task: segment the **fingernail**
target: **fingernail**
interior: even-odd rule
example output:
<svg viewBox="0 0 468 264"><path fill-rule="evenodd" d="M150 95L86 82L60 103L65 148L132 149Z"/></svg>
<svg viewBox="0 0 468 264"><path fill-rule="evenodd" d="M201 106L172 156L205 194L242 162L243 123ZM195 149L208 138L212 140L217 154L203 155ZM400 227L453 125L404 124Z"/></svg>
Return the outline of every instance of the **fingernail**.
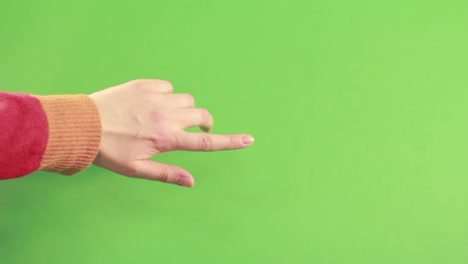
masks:
<svg viewBox="0 0 468 264"><path fill-rule="evenodd" d="M254 142L254 138L253 137L249 135L246 135L242 137L242 143L246 145L250 145Z"/></svg>

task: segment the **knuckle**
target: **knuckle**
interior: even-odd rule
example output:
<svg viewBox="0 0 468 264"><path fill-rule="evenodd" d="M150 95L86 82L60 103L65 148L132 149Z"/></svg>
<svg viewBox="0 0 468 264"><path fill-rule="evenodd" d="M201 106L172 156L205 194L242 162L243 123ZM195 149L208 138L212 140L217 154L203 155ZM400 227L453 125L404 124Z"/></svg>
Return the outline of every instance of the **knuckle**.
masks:
<svg viewBox="0 0 468 264"><path fill-rule="evenodd" d="M152 107L158 103L155 99L154 97L150 96L143 96L142 101L142 107L144 107L146 109L150 108L151 107Z"/></svg>
<svg viewBox="0 0 468 264"><path fill-rule="evenodd" d="M174 135L173 137L170 133L162 132L158 132L151 136L150 139L155 149L161 152L165 152L171 150L174 140Z"/></svg>
<svg viewBox="0 0 468 264"><path fill-rule="evenodd" d="M165 80L153 79L136 79L134 80L128 82L128 83L137 89L138 89L143 92L149 92L154 91L154 88L161 88L165 90L171 91L173 90L173 86L171 82Z"/></svg>
<svg viewBox="0 0 468 264"><path fill-rule="evenodd" d="M229 136L229 147L228 145L227 149L234 149L239 146L240 142L239 138L233 135Z"/></svg>
<svg viewBox="0 0 468 264"><path fill-rule="evenodd" d="M142 85L146 83L148 81L144 79L135 79L128 82L134 86L138 86L137 87Z"/></svg>
<svg viewBox="0 0 468 264"><path fill-rule="evenodd" d="M200 110L201 118L204 124L209 123L211 119L211 115L209 111L208 110L204 108L200 108Z"/></svg>
<svg viewBox="0 0 468 264"><path fill-rule="evenodd" d="M171 90L173 89L173 85L170 81L164 80L156 80L158 86L164 88L169 89L167 90Z"/></svg>
<svg viewBox="0 0 468 264"><path fill-rule="evenodd" d="M150 115L151 115L151 121L157 123L163 123L169 120L170 118L168 113L164 111L158 110L154 110L156 111L152 111Z"/></svg>
<svg viewBox="0 0 468 264"><path fill-rule="evenodd" d="M165 170L160 171L158 176L158 180L162 182L168 183L170 179L170 174L169 170L165 169Z"/></svg>
<svg viewBox="0 0 468 264"><path fill-rule="evenodd" d="M147 84L148 84L148 80L142 79L137 79L129 82L129 83L137 92L146 93L144 94L150 93L152 92L150 88Z"/></svg>
<svg viewBox="0 0 468 264"><path fill-rule="evenodd" d="M188 102L188 105L193 106L194 106L195 102L194 96L188 93L184 94L185 97L187 102Z"/></svg>
<svg viewBox="0 0 468 264"><path fill-rule="evenodd" d="M201 138L200 147L202 151L207 151L211 150L213 143L212 139L209 135L205 135Z"/></svg>

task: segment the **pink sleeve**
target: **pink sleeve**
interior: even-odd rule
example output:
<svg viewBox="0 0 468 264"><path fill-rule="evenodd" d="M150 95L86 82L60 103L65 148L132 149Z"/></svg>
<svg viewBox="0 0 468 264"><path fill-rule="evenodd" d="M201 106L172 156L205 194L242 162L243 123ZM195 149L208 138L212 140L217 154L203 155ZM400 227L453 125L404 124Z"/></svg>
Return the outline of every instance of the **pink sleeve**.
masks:
<svg viewBox="0 0 468 264"><path fill-rule="evenodd" d="M40 169L41 164L41 160L46 148L48 137L48 123L46 115L38 98L24 93L9 93L0 91L0 179L7 179L21 177Z"/></svg>

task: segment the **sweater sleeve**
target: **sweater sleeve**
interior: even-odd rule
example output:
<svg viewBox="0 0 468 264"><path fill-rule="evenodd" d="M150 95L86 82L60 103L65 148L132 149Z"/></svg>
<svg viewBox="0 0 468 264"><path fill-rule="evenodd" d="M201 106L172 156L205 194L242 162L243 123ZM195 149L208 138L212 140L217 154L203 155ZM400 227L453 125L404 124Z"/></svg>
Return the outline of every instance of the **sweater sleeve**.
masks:
<svg viewBox="0 0 468 264"><path fill-rule="evenodd" d="M100 119L97 107L89 96L83 94L81 95L68 95L36 96L40 101L47 116L49 131L48 142L41 163L41 170L49 171L59 173L65 175L72 175L81 171L90 166L98 153L101 137L101 126Z"/></svg>
<svg viewBox="0 0 468 264"><path fill-rule="evenodd" d="M5 179L21 177L31 173L39 169L41 160L47 144L48 127L47 122L47 118L39 100L31 95L20 93L14 93L0 92L0 179Z"/></svg>
<svg viewBox="0 0 468 264"><path fill-rule="evenodd" d="M98 110L91 98L86 95L70 95L36 96L20 93L10 93L0 92L0 179L7 179L25 176L37 170L43 170L60 173L64 175L72 175L90 166L98 152L101 136L101 125Z"/></svg>

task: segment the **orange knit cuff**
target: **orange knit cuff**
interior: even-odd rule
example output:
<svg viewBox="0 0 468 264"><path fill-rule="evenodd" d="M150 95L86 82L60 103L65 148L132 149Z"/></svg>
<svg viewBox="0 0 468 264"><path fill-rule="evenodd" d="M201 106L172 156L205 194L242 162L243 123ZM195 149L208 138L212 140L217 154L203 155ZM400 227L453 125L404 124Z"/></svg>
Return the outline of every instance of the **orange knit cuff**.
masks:
<svg viewBox="0 0 468 264"><path fill-rule="evenodd" d="M83 170L91 165L98 152L101 139L101 125L100 118L97 107L90 97L81 93L80 95L66 95L36 96L40 101L47 116L49 127L49 135L46 149L41 162L41 170L49 171L59 173L65 175L73 175Z"/></svg>

